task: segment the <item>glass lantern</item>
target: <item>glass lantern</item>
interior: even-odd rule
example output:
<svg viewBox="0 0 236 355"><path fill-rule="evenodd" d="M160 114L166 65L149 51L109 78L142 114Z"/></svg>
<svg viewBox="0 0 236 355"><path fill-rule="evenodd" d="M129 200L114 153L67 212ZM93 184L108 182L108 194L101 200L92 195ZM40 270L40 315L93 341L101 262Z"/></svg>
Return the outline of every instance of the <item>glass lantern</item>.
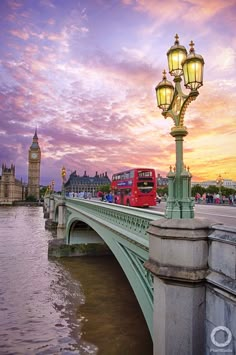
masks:
<svg viewBox="0 0 236 355"><path fill-rule="evenodd" d="M166 72L164 69L163 74L163 80L156 86L155 91L156 89L157 105L158 107L165 111L168 110L169 107L172 101L174 93L174 88L171 82L166 79Z"/></svg>
<svg viewBox="0 0 236 355"><path fill-rule="evenodd" d="M175 39L176 38L174 45L169 49L167 53L168 61L169 73L173 76L181 76L183 73L182 62L186 59L187 55L187 51L185 47L179 44L179 37L176 33Z"/></svg>
<svg viewBox="0 0 236 355"><path fill-rule="evenodd" d="M195 53L193 40L192 42L191 40L190 47L190 52L186 59L182 62L184 77L184 79L185 87L188 88L193 91L196 90L203 85L203 73L204 61L202 56Z"/></svg>

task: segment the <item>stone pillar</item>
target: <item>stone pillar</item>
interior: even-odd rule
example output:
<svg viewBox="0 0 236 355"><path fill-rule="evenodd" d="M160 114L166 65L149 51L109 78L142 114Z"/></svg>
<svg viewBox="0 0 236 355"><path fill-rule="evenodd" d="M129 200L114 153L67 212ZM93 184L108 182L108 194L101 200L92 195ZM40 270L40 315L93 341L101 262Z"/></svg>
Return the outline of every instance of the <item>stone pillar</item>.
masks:
<svg viewBox="0 0 236 355"><path fill-rule="evenodd" d="M58 228L65 228L65 210L66 208L64 200L63 202L61 202L58 206Z"/></svg>
<svg viewBox="0 0 236 355"><path fill-rule="evenodd" d="M149 260L145 263L145 267L154 274L154 316L153 331L154 355L197 355L205 353L205 329L204 325L205 315L205 286L204 282L207 271L208 247L208 243L207 239L210 225L209 221L197 219L161 219L151 223L148 230L149 238Z"/></svg>
<svg viewBox="0 0 236 355"><path fill-rule="evenodd" d="M49 214L50 202L50 198L48 195L45 200L45 206L46 212L48 212Z"/></svg>
<svg viewBox="0 0 236 355"><path fill-rule="evenodd" d="M50 196L50 200L49 213L49 219L53 221L54 213L54 209L55 201L53 196Z"/></svg>
<svg viewBox="0 0 236 355"><path fill-rule="evenodd" d="M44 208L43 206L44 214L44 218L48 219L49 217L49 209L50 199L47 195L44 199Z"/></svg>
<svg viewBox="0 0 236 355"><path fill-rule="evenodd" d="M66 213L66 208L65 201L64 201L60 203L58 207L58 217L57 234L57 238L59 239L63 239L65 238L66 222L66 217L65 219Z"/></svg>

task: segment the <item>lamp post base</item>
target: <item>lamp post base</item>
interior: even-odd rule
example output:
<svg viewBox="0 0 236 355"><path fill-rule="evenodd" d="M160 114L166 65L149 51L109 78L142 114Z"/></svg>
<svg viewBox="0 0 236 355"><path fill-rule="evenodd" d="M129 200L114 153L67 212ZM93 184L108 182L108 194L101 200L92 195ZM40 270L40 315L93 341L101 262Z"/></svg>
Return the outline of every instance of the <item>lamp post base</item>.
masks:
<svg viewBox="0 0 236 355"><path fill-rule="evenodd" d="M167 200L166 210L165 213L165 217L169 219L185 219L194 218L194 201L190 200L191 201L176 201L178 200L173 201L169 201Z"/></svg>
<svg viewBox="0 0 236 355"><path fill-rule="evenodd" d="M172 167L171 166L168 175L168 196L165 214L165 217L169 219L179 219L194 218L194 201L191 195L191 175L189 171L184 168L179 176L177 176L176 170L172 171Z"/></svg>

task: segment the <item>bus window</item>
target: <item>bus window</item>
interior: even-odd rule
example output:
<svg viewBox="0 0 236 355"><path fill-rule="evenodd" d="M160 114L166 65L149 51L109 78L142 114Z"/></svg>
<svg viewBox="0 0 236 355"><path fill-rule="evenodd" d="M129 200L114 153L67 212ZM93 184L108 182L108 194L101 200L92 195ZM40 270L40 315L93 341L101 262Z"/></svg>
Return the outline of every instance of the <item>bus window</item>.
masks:
<svg viewBox="0 0 236 355"><path fill-rule="evenodd" d="M139 182L137 183L138 189L140 192L144 193L148 193L153 190L154 184L153 182L148 182L144 181L146 182Z"/></svg>
<svg viewBox="0 0 236 355"><path fill-rule="evenodd" d="M131 189L126 189L125 191L125 195L131 195Z"/></svg>
<svg viewBox="0 0 236 355"><path fill-rule="evenodd" d="M152 172L150 171L139 171L138 174L139 177L152 177Z"/></svg>

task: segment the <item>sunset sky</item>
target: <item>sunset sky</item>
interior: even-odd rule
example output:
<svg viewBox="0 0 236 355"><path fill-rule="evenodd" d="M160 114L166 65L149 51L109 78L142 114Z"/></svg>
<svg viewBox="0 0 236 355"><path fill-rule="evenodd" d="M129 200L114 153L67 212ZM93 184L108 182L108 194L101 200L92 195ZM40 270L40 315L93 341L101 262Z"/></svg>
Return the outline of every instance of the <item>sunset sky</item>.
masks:
<svg viewBox="0 0 236 355"><path fill-rule="evenodd" d="M190 168L194 181L215 180L220 173L225 178L236 180L236 63L235 59L236 37L236 0L230 0L88 0L0 0L0 163L16 164L16 177L28 181L28 152L36 127L42 153L41 174L41 183L47 185L54 179L59 189L61 182L61 167L66 166L68 176L75 169L80 176L86 171L90 176L107 171L110 178L113 173L134 167L151 167L163 176L167 175L170 165L175 164L175 140L169 133L174 122L169 118L165 119L156 105L155 87L162 79L162 71L167 68L167 51L174 43L174 37L177 32L181 43L189 52L189 44L192 39L195 44L195 51L203 56L205 62L204 73L204 84L197 99L189 105L185 115L185 123L189 133L184 142L184 161ZM168 80L174 80L168 73Z"/></svg>

